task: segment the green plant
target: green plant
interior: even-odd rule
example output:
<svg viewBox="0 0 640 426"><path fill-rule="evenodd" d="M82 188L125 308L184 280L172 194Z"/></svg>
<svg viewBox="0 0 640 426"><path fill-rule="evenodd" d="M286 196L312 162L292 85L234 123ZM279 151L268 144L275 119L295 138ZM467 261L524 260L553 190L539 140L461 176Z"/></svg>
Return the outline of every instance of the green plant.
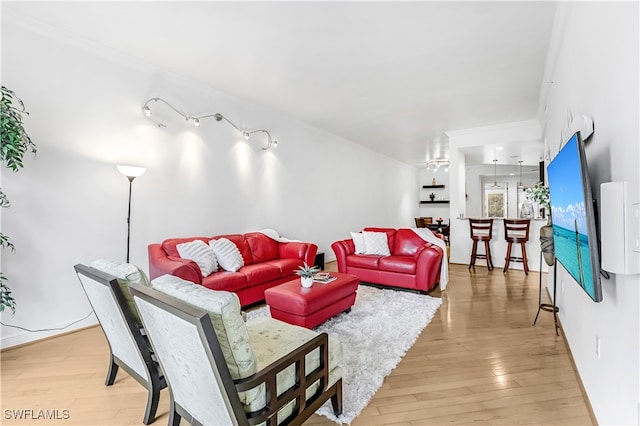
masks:
<svg viewBox="0 0 640 426"><path fill-rule="evenodd" d="M527 188L525 191L527 198L535 202L539 205L547 210L550 208L550 204L549 187L545 185L541 182L537 182L532 188Z"/></svg>
<svg viewBox="0 0 640 426"><path fill-rule="evenodd" d="M37 150L36 146L31 140L24 128L23 121L23 114L28 114L21 99L16 96L14 92L4 86L1 87L2 97L0 102L1 112L1 145L2 161L4 161L7 167L15 171L23 167L23 156L29 150L35 154Z"/></svg>
<svg viewBox="0 0 640 426"><path fill-rule="evenodd" d="M34 155L37 149L24 128L23 115L28 114L21 99L11 90L2 85L0 104L0 150L2 162L10 169L15 172L24 166L23 161L24 154L30 150ZM12 296L10 288L6 284L7 278L0 271L0 312L9 307L15 314L15 301ZM0 248L8 248L15 252L15 247L8 237L0 232ZM10 207L10 202L0 187L0 207L5 208Z"/></svg>
<svg viewBox="0 0 640 426"><path fill-rule="evenodd" d="M308 266L306 262L305 262L303 266L299 266L297 271L294 272L301 277L306 278L312 278L316 273L320 271L320 268L316 266Z"/></svg>

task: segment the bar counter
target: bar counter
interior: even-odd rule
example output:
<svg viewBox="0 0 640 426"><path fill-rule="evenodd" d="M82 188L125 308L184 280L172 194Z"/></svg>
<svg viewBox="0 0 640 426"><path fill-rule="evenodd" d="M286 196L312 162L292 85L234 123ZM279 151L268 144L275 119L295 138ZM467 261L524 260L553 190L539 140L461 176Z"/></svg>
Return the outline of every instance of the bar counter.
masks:
<svg viewBox="0 0 640 426"><path fill-rule="evenodd" d="M473 242L470 237L468 217L451 220L450 227L450 239L451 255L450 262L453 263L469 264ZM531 271L539 271L542 265L542 272L547 272L548 268L544 259L540 265L540 243L539 239L541 227L547 224L547 218L535 218L531 220L529 235L529 240L526 246L528 262L528 266ZM493 264L496 270L504 268L507 248L507 243L504 237L504 229L503 218L494 218L493 225L492 238L490 244ZM511 261L509 270L513 269L523 271L523 263ZM486 268L486 263L484 259L476 259L475 268ZM514 244L512 248L512 256L520 256L520 245ZM478 244L478 253L484 253L484 244Z"/></svg>

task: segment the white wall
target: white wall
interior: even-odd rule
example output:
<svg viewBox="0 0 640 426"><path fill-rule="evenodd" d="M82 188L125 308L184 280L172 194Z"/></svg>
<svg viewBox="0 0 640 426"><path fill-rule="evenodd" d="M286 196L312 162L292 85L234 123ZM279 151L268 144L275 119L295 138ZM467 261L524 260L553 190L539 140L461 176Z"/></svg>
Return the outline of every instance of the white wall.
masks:
<svg viewBox="0 0 640 426"><path fill-rule="evenodd" d="M2 232L12 237L18 251L3 254L2 273L7 276L17 303L17 314L2 313L2 322L34 329L58 327L80 319L91 311L72 266L101 256L125 260L128 181L115 170L116 163L146 166L147 172L133 183L131 261L147 270L147 245L171 237L245 232L270 227L287 237L315 242L330 261L334 256L329 244L367 226L411 226L418 211L418 169L380 155L344 139L319 130L276 112L181 78L41 26L32 25L7 12L2 15L2 84L16 91L30 110L25 126L39 149L36 159L27 154L24 168L18 174L2 169L2 185L13 206L2 214ZM144 100L159 95L179 108L194 115L220 112L243 128L267 128L280 143L276 151L262 152L258 139L247 142L228 124L205 119L196 130L174 115L165 130L157 128L140 113ZM2 348L59 333L51 332L29 333L2 326ZM69 329L96 322L93 316ZM152 105L159 114L161 105Z"/></svg>
<svg viewBox="0 0 640 426"><path fill-rule="evenodd" d="M640 179L638 168L639 157L639 66L639 17L638 2L566 2L561 4L548 67L549 80L554 82L543 86L542 111L547 104L546 121L546 135L552 158L557 153L562 131L569 115L583 114L593 118L595 123L595 133L586 145L586 153L594 196L599 200L600 183L610 181L629 181L631 193L638 197ZM613 275L610 280L603 280L603 302L595 304L560 265L558 269L558 301L560 319L578 370L599 424L638 424L639 380L639 329L640 279L638 275ZM596 358L596 336L601 339L601 358Z"/></svg>

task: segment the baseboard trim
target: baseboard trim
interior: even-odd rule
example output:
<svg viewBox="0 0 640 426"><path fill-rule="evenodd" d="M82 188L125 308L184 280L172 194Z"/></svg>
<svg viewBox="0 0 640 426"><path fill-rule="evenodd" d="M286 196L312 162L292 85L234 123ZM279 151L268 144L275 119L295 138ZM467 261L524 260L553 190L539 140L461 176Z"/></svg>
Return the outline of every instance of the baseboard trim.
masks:
<svg viewBox="0 0 640 426"><path fill-rule="evenodd" d="M36 331L32 332L24 331L18 334L7 337L0 340L0 352L11 349L28 345L45 340L68 334L73 333L99 325L96 317L93 315L73 325L66 329L62 330L40 331ZM65 326L67 324L61 324L61 325L49 327L52 328L60 328ZM11 327L3 327L7 329Z"/></svg>
<svg viewBox="0 0 640 426"><path fill-rule="evenodd" d="M329 254L325 252L325 263L332 262L336 261L337 259L337 258L334 253L330 254Z"/></svg>
<svg viewBox="0 0 640 426"><path fill-rule="evenodd" d="M583 397L586 402L587 407L590 418L591 418L592 424L597 425L598 423L591 404L587 393L585 389L577 368L570 346L567 341L566 336L563 329L560 317L558 315L558 323L561 336L565 346L577 380L582 393ZM548 287L545 287L546 292L549 300L553 300Z"/></svg>

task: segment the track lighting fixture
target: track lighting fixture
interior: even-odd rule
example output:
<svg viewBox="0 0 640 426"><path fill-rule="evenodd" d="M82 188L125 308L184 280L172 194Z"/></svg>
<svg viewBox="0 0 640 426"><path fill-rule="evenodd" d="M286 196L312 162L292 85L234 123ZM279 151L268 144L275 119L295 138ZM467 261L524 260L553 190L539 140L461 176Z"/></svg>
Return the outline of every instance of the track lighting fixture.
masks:
<svg viewBox="0 0 640 426"><path fill-rule="evenodd" d="M156 97L147 100L144 104L142 110L144 115L150 119L157 127L167 127L164 123L157 121L152 118L152 112L149 106L149 103L154 102L162 102L179 115L183 117L186 121L191 123L195 127L200 127L200 120L206 118L213 118L217 121L225 121L242 134L245 140L249 140L252 134L259 132L264 133L267 138L267 144L261 148L265 150L277 147L278 142L272 138L269 132L263 129L251 130L250 131L241 129L226 117L219 113L197 116L193 116L186 114L174 107L162 98Z"/></svg>
<svg viewBox="0 0 640 426"><path fill-rule="evenodd" d="M444 167L444 172L448 172L450 164L450 160L448 159L434 159L432 160L428 160L427 163L427 169L431 169L432 168L435 170L439 169L440 167Z"/></svg>

